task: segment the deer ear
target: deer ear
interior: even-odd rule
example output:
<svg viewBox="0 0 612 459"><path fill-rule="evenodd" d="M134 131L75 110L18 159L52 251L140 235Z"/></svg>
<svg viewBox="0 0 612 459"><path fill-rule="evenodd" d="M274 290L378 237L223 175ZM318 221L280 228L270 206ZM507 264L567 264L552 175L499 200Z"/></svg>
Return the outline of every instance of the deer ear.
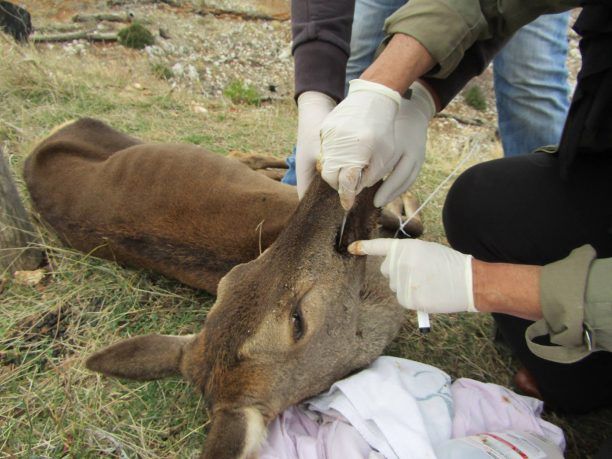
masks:
<svg viewBox="0 0 612 459"><path fill-rule="evenodd" d="M223 408L219 410L215 410L212 417L210 430L206 437L206 441L202 455L202 459L230 459L256 457L261 444L265 438L266 426L264 419L260 411L252 407L244 407L240 408Z"/></svg>
<svg viewBox="0 0 612 459"><path fill-rule="evenodd" d="M89 357L86 362L86 368L110 376L139 380L152 380L180 374L180 366L185 346L194 341L196 335L179 336L161 335L146 335L125 340L105 348Z"/></svg>

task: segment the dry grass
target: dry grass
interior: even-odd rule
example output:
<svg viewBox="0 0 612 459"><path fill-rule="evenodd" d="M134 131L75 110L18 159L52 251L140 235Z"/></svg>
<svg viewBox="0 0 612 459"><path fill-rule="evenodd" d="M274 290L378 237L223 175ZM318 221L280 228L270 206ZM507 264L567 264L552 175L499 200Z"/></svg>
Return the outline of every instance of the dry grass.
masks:
<svg viewBox="0 0 612 459"><path fill-rule="evenodd" d="M118 338L147 332L188 333L197 330L214 298L151 273L131 270L63 248L52 234L39 225L37 230L48 259L48 274L38 287L19 286L9 278L0 297L0 457L188 457L196 455L202 443L207 420L201 399L180 380L146 383L110 380L86 371L82 357ZM222 100L209 100L193 91L171 88L168 81L158 78L138 52L119 48L95 50L85 56L67 56L53 50L16 47L0 38L2 57L0 64L0 139L25 196L20 174L22 162L37 140L59 123L82 116L99 117L121 130L145 139L199 143L221 154L233 150L256 151L284 155L290 151L294 135L295 112L291 100L258 106L238 105ZM469 377L508 385L516 365L507 351L492 344L492 319L484 315L435 317L433 334L422 336L415 331L413 317L389 350L392 354L422 361L441 367L455 377ZM465 150L465 139L479 131L475 128L461 131L448 121L440 121L431 137L429 160L414 190L423 199L451 171ZM570 457L586 457L611 429L609 412L576 418L550 416L567 430ZM424 211L428 240L445 241L440 219L445 188ZM499 155L499 146L487 138L471 163ZM208 109L204 115L193 111L194 104Z"/></svg>

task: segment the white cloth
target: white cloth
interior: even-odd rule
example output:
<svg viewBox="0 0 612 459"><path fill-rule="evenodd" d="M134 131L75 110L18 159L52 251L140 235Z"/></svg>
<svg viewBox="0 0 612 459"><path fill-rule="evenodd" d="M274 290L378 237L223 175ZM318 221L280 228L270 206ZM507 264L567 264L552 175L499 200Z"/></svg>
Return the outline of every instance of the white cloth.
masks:
<svg viewBox="0 0 612 459"><path fill-rule="evenodd" d="M564 449L565 443L562 430L540 418L543 403L530 397L520 396L509 390L494 384L487 384L463 378L450 385L450 377L440 369L421 363L393 357L379 357L370 367L334 384L328 392L286 410L269 425L267 438L260 452L259 459L380 459L387 458L414 459L435 458L434 447L445 440L488 431L513 430L534 432L544 436Z"/></svg>
<svg viewBox="0 0 612 459"><path fill-rule="evenodd" d="M318 459L345 458L384 459L383 455L373 451L369 445L354 427L348 423L344 417L337 413L322 414L313 412L301 405L288 408L268 426L268 435L265 443L258 456L261 459Z"/></svg>
<svg viewBox="0 0 612 459"><path fill-rule="evenodd" d="M412 451L415 458L436 458L431 445L450 437L452 425L452 398L450 390L450 377L439 369L422 363L391 357L380 357L368 368L348 378L335 383L326 394L321 395L307 402L310 409L325 413L330 409L338 411L352 424L371 446L388 458L406 457L404 452Z"/></svg>

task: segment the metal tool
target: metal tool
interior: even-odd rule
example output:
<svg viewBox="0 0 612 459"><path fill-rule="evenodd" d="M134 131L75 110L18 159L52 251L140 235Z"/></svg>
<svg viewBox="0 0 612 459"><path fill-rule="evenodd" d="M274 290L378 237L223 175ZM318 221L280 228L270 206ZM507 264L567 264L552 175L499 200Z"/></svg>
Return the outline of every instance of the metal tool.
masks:
<svg viewBox="0 0 612 459"><path fill-rule="evenodd" d="M341 247L342 239L346 223L348 216L349 211L345 211L341 226L340 233L337 244L339 249Z"/></svg>
<svg viewBox="0 0 612 459"><path fill-rule="evenodd" d="M347 220L350 210L350 209L346 210L345 208L345 211L342 222L339 236L338 241L338 248L342 247L341 246L343 236ZM356 191L359 187L362 179L363 169L359 169L359 175L355 185L355 189Z"/></svg>

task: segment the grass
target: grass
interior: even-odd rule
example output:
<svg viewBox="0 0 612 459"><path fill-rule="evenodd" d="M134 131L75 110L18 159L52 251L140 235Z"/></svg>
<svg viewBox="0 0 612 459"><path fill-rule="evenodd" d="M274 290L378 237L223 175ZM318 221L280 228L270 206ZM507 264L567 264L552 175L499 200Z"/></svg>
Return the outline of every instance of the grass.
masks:
<svg viewBox="0 0 612 459"><path fill-rule="evenodd" d="M215 298L149 272L129 269L64 248L54 235L38 224L37 231L48 260L48 275L36 288L18 285L9 277L0 294L0 457L194 457L199 451L208 419L201 399L179 379L145 383L105 379L84 369L83 357L118 338L151 332L176 334L196 332ZM20 176L23 160L42 136L59 123L83 116L99 117L121 130L152 141L196 143L222 154L232 150L257 151L286 156L294 142L295 112L291 99L262 106L228 104L222 99L207 99L195 90L172 89L137 52L120 47L101 55L94 48L86 56L65 56L53 50L17 47L0 39L3 56L0 67L0 140L25 198L26 194ZM389 350L391 354L434 364L455 377L467 377L508 385L517 364L505 349L495 346L491 340L492 320L486 315L439 316L433 319L433 333L423 336L417 333L413 314ZM476 132L440 128L430 136L428 160L414 190L422 200L449 174L465 152L467 138ZM564 427L569 441L568 457L588 457L611 429L610 410L583 417L560 417L551 413L548 418ZM425 209L426 239L445 242L440 214L448 184ZM499 155L499 146L486 138L469 164ZM192 103L206 107L206 115L192 112Z"/></svg>
<svg viewBox="0 0 612 459"><path fill-rule="evenodd" d="M170 80L174 75L172 69L165 64L161 63L154 63L151 67L153 74L159 78L166 80Z"/></svg>
<svg viewBox="0 0 612 459"><path fill-rule="evenodd" d="M463 95L465 103L471 107L475 108L477 110L482 111L486 110L487 106L487 102L483 91L479 86L474 84L466 89Z"/></svg>
<svg viewBox="0 0 612 459"><path fill-rule="evenodd" d="M237 80L232 82L224 89L223 94L235 104L244 104L258 106L261 104L261 96L257 89L250 85L241 81Z"/></svg>

